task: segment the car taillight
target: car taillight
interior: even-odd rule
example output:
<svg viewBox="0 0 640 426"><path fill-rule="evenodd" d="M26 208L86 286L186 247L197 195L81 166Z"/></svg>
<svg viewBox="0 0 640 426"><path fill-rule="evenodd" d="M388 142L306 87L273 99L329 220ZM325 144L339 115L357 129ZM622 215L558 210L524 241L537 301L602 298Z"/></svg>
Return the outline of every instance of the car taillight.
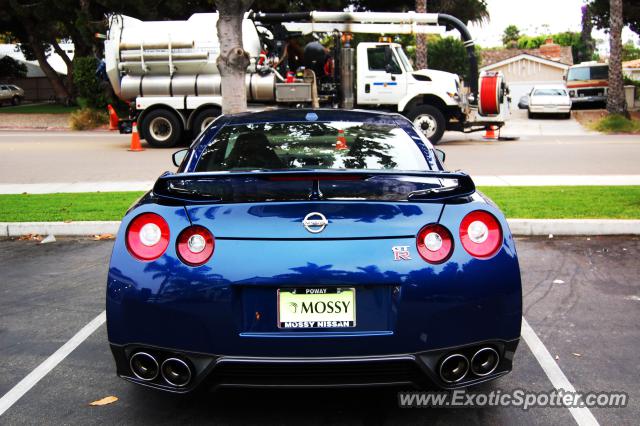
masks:
<svg viewBox="0 0 640 426"><path fill-rule="evenodd" d="M143 261L150 261L156 259L162 255L168 246L170 233L168 224L162 217L154 213L143 213L132 220L127 230L126 237L126 243L130 253L136 258Z"/></svg>
<svg viewBox="0 0 640 426"><path fill-rule="evenodd" d="M477 258L486 258L495 254L501 246L502 240L502 229L497 219L492 215L485 211L475 211L466 215L463 219L460 226L460 238L463 246L468 253Z"/></svg>
<svg viewBox="0 0 640 426"><path fill-rule="evenodd" d="M213 236L210 231L203 227L195 225L183 230L178 237L177 244L178 253L182 261L187 264L193 266L198 266L204 264L212 256L215 246L215 241Z"/></svg>
<svg viewBox="0 0 640 426"><path fill-rule="evenodd" d="M451 255L453 247L453 241L450 232L443 226L436 224L431 224L424 227L419 231L416 242L418 251L421 257L427 262L437 264L446 261Z"/></svg>

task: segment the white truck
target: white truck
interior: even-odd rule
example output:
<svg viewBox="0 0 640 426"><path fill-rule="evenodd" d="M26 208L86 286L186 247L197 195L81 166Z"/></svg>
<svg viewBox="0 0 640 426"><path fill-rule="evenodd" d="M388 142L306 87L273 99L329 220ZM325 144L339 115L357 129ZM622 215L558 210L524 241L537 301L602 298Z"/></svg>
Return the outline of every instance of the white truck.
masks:
<svg viewBox="0 0 640 426"><path fill-rule="evenodd" d="M492 125L502 127L508 113L507 89L500 75L478 76L473 42L464 24L452 16L440 14L355 12L316 12L269 14L248 12L243 23L243 44L251 59L246 76L247 97L250 108L273 106L321 105L330 107L380 109L400 112L413 121L434 144L440 140L445 130L468 132L482 130ZM120 130L127 133L135 120L141 137L154 147L171 147L196 135L221 113L221 79L215 63L220 50L216 30L217 13L193 14L187 21L165 21L145 22L123 15L112 15L105 44L105 62L107 75L116 95L131 105L130 118L121 121ZM470 94L466 91L457 75L431 69L415 70L400 45L392 42L359 43L354 50L348 41L352 33L397 34L433 32L434 25L445 25L459 30L466 46L471 69ZM304 79L287 78L270 65L283 53L286 37L323 33L333 37L333 49L323 49L317 42L308 44L304 49L303 64L313 71Z"/></svg>

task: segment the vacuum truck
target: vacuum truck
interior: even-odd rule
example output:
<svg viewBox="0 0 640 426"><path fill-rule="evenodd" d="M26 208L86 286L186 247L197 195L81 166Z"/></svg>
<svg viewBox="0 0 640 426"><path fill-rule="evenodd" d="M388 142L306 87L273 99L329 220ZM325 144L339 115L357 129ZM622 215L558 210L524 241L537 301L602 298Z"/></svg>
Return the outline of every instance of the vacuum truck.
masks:
<svg viewBox="0 0 640 426"><path fill-rule="evenodd" d="M334 12L313 12L295 13L247 13L243 22L243 46L251 58L246 75L246 93L250 110L278 106L324 106L339 108L361 108L394 111L407 116L432 143L438 143L445 130L467 132L483 130L491 126L501 127L508 115L508 89L501 73L485 73L478 76L474 45L466 26L451 15L426 13ZM169 147L191 140L221 113L221 77L215 64L220 51L216 28L218 13L198 13L183 21L161 21L145 22L124 15L111 15L105 43L105 70L115 94L130 105L130 116L119 123L120 132L131 132L131 122L136 122L141 137L154 147ZM377 42L353 43L353 33L387 34L430 33L438 24L458 30L465 44L472 76L466 89L458 75L436 70L415 70L401 45L384 36ZM323 36L328 48L314 40L303 47L295 45L295 39L310 35Z"/></svg>

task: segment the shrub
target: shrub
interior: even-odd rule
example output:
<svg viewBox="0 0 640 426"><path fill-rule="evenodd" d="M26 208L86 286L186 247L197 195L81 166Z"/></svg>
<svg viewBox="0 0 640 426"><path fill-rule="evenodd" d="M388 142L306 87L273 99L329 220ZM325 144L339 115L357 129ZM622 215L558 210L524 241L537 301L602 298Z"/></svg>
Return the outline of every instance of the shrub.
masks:
<svg viewBox="0 0 640 426"><path fill-rule="evenodd" d="M74 59L74 73L73 77L74 83L78 92L78 97L77 102L83 108L105 109L109 102L109 98L105 93L105 86L96 73L99 62L97 58L93 57L78 57Z"/></svg>
<svg viewBox="0 0 640 426"><path fill-rule="evenodd" d="M612 114L604 117L592 125L592 128L597 131L605 133L636 133L640 132L640 120L631 120L621 115L616 114Z"/></svg>
<svg viewBox="0 0 640 426"><path fill-rule="evenodd" d="M104 112L89 108L83 108L70 113L70 127L74 130L88 130L93 129L108 123L108 115Z"/></svg>

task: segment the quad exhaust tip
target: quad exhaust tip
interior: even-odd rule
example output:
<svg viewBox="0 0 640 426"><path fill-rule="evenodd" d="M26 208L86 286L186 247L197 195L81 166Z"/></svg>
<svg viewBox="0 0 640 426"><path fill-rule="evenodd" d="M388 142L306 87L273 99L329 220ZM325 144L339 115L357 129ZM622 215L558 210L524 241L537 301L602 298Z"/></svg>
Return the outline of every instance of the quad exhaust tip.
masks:
<svg viewBox="0 0 640 426"><path fill-rule="evenodd" d="M187 363L180 359L176 358L167 358L162 364L161 369L161 373L166 382L176 387L185 387L191 380L192 374L191 369Z"/></svg>
<svg viewBox="0 0 640 426"><path fill-rule="evenodd" d="M444 358L440 365L439 372L440 378L447 383L455 383L461 381L466 375L469 370L469 361L463 354L455 353Z"/></svg>
<svg viewBox="0 0 640 426"><path fill-rule="evenodd" d="M159 371L159 366L157 360L151 355L145 352L136 352L130 359L130 368L134 375L139 379L145 381L151 381L158 377Z"/></svg>
<svg viewBox="0 0 640 426"><path fill-rule="evenodd" d="M498 366L500 358L498 352L494 349L490 347L485 347L478 350L473 356L471 360L471 371L477 376L483 377L492 373Z"/></svg>

